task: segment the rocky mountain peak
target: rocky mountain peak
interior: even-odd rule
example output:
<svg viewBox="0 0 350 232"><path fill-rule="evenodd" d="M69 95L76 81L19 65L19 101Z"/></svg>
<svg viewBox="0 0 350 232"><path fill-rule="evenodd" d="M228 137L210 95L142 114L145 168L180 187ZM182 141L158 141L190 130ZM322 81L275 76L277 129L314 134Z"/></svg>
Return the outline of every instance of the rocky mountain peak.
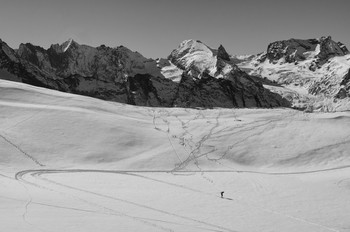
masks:
<svg viewBox="0 0 350 232"><path fill-rule="evenodd" d="M71 39L69 39L61 44L52 44L48 50L49 50L58 54L61 53L65 53L65 52L74 48L78 48L81 46L77 42L70 38Z"/></svg>
<svg viewBox="0 0 350 232"><path fill-rule="evenodd" d="M318 55L318 57L321 61L325 61L332 57L337 56L343 56L347 54L348 54L348 50L345 45L340 42L337 42L333 41L331 36L327 36L329 37L321 37L320 40L320 51Z"/></svg>
<svg viewBox="0 0 350 232"><path fill-rule="evenodd" d="M0 55L2 59L1 61L0 59L0 64L2 61L3 63L5 59L7 60L18 61L18 58L15 51L7 45L8 44L0 39Z"/></svg>
<svg viewBox="0 0 350 232"><path fill-rule="evenodd" d="M337 42L337 44L344 53L345 54L349 54L349 51L345 45L346 44L344 44L341 42Z"/></svg>
<svg viewBox="0 0 350 232"><path fill-rule="evenodd" d="M333 41L331 36L324 36L318 39L292 39L274 42L268 45L266 58L271 62L274 63L283 58L284 58L287 63L291 63L305 60L309 58L314 58L318 60L318 63L324 63L330 58L336 56L342 56L348 54L349 52L345 45L340 42Z"/></svg>
<svg viewBox="0 0 350 232"><path fill-rule="evenodd" d="M77 43L71 38L68 39L68 40L60 45L61 49L63 52L67 51L72 44Z"/></svg>
<svg viewBox="0 0 350 232"><path fill-rule="evenodd" d="M228 53L227 53L225 49L221 44L218 49L217 56L217 57L227 61L230 61L230 57Z"/></svg>

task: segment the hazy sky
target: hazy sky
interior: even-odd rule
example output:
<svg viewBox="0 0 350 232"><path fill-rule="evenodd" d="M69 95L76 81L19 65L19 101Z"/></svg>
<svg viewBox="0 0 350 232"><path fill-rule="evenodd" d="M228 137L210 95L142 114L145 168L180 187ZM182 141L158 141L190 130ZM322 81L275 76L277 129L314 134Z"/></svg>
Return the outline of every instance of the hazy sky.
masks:
<svg viewBox="0 0 350 232"><path fill-rule="evenodd" d="M314 38L330 34L334 40L343 42L350 48L350 0L344 0L237 0L74 0L0 0L0 38L14 48L18 47L20 43L30 42L47 48L54 43L62 43L71 37L79 43L95 46L103 44L113 47L123 45L148 57L165 57L185 39L197 39L214 48L222 44L230 54L254 54L266 50L268 44L273 41L292 38Z"/></svg>

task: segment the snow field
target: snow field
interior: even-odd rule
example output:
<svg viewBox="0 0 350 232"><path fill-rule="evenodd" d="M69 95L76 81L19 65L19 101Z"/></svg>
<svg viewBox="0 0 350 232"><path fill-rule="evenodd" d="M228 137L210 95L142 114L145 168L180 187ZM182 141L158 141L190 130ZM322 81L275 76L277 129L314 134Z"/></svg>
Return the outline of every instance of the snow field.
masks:
<svg viewBox="0 0 350 232"><path fill-rule="evenodd" d="M0 222L0 231L56 232L131 231L331 231L350 231L349 177L350 123L350 112L308 114L288 109L214 109L146 108L102 101L86 97L73 95L6 81L0 81ZM224 199L220 198L220 191L225 191Z"/></svg>

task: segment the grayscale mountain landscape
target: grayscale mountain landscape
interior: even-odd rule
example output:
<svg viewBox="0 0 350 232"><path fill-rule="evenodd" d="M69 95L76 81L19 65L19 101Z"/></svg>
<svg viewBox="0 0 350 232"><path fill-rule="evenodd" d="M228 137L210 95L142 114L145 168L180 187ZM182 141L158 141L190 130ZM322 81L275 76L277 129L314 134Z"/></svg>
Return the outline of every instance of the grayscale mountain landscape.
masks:
<svg viewBox="0 0 350 232"><path fill-rule="evenodd" d="M349 232L350 226L350 53L347 47L350 36L343 26L347 2L310 1L302 5L270 0L265 3L254 1L181 1L172 3L155 0L83 2L78 0L57 2L33 0L37 5L15 0L5 1L0 10L0 232L92 232L167 231L194 232L199 231L260 232ZM294 8L306 14L291 15ZM326 9L329 17L317 14ZM288 9L283 18L278 14ZM241 13L254 17L242 18Z"/></svg>

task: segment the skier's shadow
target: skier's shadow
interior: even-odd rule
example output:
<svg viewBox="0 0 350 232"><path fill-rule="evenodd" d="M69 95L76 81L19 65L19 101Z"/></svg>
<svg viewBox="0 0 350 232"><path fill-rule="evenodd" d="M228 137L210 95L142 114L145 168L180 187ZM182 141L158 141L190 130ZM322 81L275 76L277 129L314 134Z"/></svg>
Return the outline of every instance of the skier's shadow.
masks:
<svg viewBox="0 0 350 232"><path fill-rule="evenodd" d="M228 200L232 200L230 201L234 200L232 198L222 197L222 199Z"/></svg>

